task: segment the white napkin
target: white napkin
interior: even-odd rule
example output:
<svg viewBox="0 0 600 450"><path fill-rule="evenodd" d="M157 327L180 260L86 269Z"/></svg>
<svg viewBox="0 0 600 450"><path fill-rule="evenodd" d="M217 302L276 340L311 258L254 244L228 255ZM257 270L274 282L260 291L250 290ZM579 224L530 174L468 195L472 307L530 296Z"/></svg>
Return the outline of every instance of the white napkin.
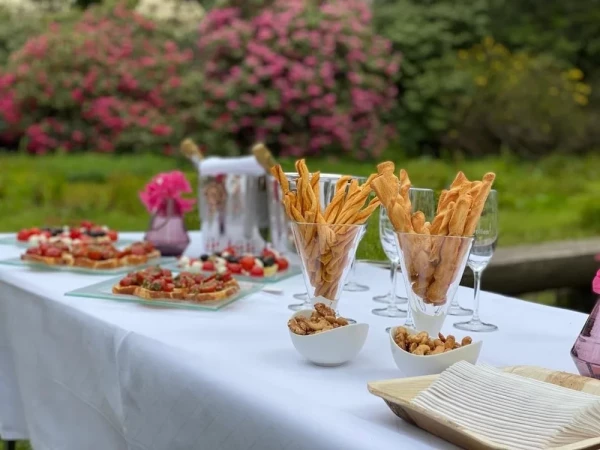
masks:
<svg viewBox="0 0 600 450"><path fill-rule="evenodd" d="M261 176L266 174L265 169L259 164L254 156L245 156L243 157L228 158L216 157L209 157L198 162L198 169L201 176L214 176L222 174L243 175Z"/></svg>

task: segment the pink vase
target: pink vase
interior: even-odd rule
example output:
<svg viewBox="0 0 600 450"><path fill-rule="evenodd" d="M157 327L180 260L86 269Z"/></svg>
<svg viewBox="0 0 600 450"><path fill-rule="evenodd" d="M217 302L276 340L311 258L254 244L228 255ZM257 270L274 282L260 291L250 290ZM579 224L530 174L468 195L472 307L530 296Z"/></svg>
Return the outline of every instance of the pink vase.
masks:
<svg viewBox="0 0 600 450"><path fill-rule="evenodd" d="M596 303L581 332L571 350L571 355L580 374L584 376L600 379L600 322L599 318L600 310L600 298Z"/></svg>
<svg viewBox="0 0 600 450"><path fill-rule="evenodd" d="M190 240L184 221L184 216L173 199L169 198L161 208L152 216L149 227L145 236L145 240L149 241L160 251L163 256L181 256L189 244Z"/></svg>

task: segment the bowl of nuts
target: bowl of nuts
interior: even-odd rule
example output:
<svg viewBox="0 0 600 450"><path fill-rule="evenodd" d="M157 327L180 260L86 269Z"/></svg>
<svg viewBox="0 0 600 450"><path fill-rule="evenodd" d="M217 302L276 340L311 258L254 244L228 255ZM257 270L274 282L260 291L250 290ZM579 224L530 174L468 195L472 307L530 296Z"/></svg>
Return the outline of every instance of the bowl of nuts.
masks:
<svg viewBox="0 0 600 450"><path fill-rule="evenodd" d="M445 336L440 332L437 337L429 335L426 331L420 332L400 326L390 329L390 341L392 354L397 366L405 375L410 377L437 374L442 372L455 363L463 360L475 364L478 359L482 345L482 341L475 342L468 336L458 339L452 335Z"/></svg>
<svg viewBox="0 0 600 450"><path fill-rule="evenodd" d="M337 366L345 363L356 357L363 347L368 333L369 325L364 323L350 324L347 319L337 316L335 311L322 303L317 303L314 310L302 310L295 313L288 322L289 333L294 346L299 353L314 364L324 366Z"/></svg>

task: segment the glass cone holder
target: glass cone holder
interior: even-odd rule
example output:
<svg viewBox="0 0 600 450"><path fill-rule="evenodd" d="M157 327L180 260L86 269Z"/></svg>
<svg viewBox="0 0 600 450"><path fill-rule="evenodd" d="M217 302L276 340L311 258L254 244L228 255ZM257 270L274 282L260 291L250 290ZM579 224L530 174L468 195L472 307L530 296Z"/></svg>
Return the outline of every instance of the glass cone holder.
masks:
<svg viewBox="0 0 600 450"><path fill-rule="evenodd" d="M473 237L439 236L434 236L410 233L397 233L397 243L399 247L401 267L413 320L417 331L426 331L431 335L437 335L441 329L464 272L473 241Z"/></svg>
<svg viewBox="0 0 600 450"><path fill-rule="evenodd" d="M292 222L292 229L297 250L300 257L302 271L309 299L312 304L321 302L337 310L339 299L355 258L357 248L363 233L365 225L346 225L306 223Z"/></svg>

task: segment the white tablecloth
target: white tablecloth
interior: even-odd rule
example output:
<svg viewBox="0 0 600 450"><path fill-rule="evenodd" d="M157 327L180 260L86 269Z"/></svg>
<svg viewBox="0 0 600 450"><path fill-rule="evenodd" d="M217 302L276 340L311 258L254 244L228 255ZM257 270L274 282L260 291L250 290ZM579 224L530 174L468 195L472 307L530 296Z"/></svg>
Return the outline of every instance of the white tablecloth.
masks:
<svg viewBox="0 0 600 450"><path fill-rule="evenodd" d="M381 400L368 394L366 382L398 377L384 327L400 322L371 315L372 295L386 292L389 280L387 271L362 264L357 271L359 279L372 287L367 293L345 293L340 303L340 313L372 325L364 349L352 363L336 368L316 367L301 359L290 342L286 323L291 313L287 308L293 293L304 290L300 275L273 286L286 290L284 296L259 293L237 302L220 311L169 310L96 299L65 297L63 293L106 279L102 277L58 272L34 272L26 268L0 266L0 435L5 439L30 438L36 450L91 450L288 449L368 449L399 448L422 449L455 447L397 419ZM585 320L584 315L486 293L482 295L482 316L500 326L500 332L482 335L484 342L481 360L496 365L536 365L575 373L569 350ZM0 258L17 256L21 250L10 246L0 246ZM472 290L461 288L458 294L461 303L471 304ZM455 318L449 317L443 331L450 332ZM197 236L189 252L194 253Z"/></svg>

